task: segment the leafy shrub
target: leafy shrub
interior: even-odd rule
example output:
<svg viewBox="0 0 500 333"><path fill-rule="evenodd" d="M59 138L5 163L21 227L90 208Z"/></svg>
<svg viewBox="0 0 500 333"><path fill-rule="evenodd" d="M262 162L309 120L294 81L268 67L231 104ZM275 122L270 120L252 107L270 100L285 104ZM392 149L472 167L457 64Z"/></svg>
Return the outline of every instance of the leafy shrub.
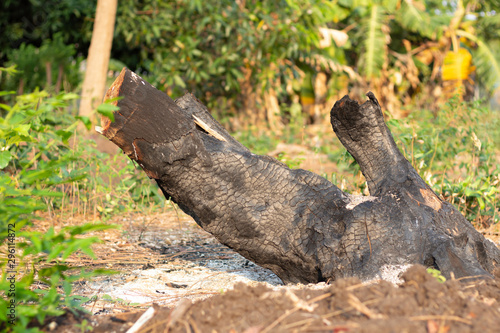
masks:
<svg viewBox="0 0 500 333"><path fill-rule="evenodd" d="M54 35L53 39L48 39L44 40L43 44L38 48L31 44L22 43L18 49L9 49L7 53L8 64L17 66L20 70L14 75L7 75L3 83L7 89L16 89L20 95L26 92L32 92L36 89L42 87L46 90L58 93L63 90L71 90L78 86L80 79L80 75L79 66L82 59L75 56L75 46L63 44L62 34L59 33Z"/></svg>
<svg viewBox="0 0 500 333"><path fill-rule="evenodd" d="M499 142L495 142L495 130L489 130L489 120L494 116L489 109L482 106L480 101L472 102L464 102L455 97L447 102L436 114L425 110L414 112L406 119L398 120L393 119L388 122L400 147L422 177L435 191L448 201L454 204L468 219L484 226L500 220L498 213L500 202L500 167L496 162L496 156Z"/></svg>
<svg viewBox="0 0 500 333"><path fill-rule="evenodd" d="M165 199L158 191L156 184L144 180L143 175L125 155L110 156L97 150L95 142L74 135L79 122L90 125L89 118L75 116L75 101L79 96L73 93L62 93L51 96L48 92L35 89L33 93L15 96L15 92L0 92L0 97L13 102L0 105L0 242L7 245L6 258L0 264L1 271L0 288L7 295L0 302L0 307L6 309L14 300L16 319L14 326L8 324L0 327L15 331L24 332L29 325L43 322L46 317L63 314L63 308L72 311L82 310L80 304L89 300L72 294L72 282L106 272L70 266L65 262L69 256L80 253L93 257L92 244L100 241L97 237L82 237L86 234L116 227L101 223L87 223L77 226L50 227L45 233L34 231L32 227L39 218L37 212L46 211L52 215L60 214L83 215L83 219L106 219L119 212L155 207L165 204ZM11 76L18 74L14 68L0 68L0 75L7 73ZM3 311L0 315L0 322L8 322L7 312ZM15 279L15 292L10 292L11 276ZM109 108L105 105L97 111L108 115Z"/></svg>
<svg viewBox="0 0 500 333"><path fill-rule="evenodd" d="M71 283L80 279L87 278L104 271L99 270L89 271L81 268L68 266L65 261L70 255L81 252L93 257L91 245L99 241L97 237L81 238L87 233L111 228L115 226L97 223L64 227L58 231L52 227L44 233L31 230L30 226L37 222L36 212L51 209L54 201L61 200L65 196L64 185L73 184L89 179L89 175L86 169L72 168L81 156L81 152L75 152L69 143L78 121L66 111L70 102L77 98L76 94L60 94L51 98L45 91L36 91L30 94L17 96L14 105L0 104L3 113L0 119L0 208L0 241L7 246L5 259L0 264L1 273L0 288L5 294L0 301L0 308L6 309L15 307L15 319L5 311L0 312L0 321L7 331L25 332L28 325L35 319L41 324L47 316L62 314L62 306L73 311L81 309L80 304L87 299L71 295ZM1 92L2 96L14 92Z"/></svg>

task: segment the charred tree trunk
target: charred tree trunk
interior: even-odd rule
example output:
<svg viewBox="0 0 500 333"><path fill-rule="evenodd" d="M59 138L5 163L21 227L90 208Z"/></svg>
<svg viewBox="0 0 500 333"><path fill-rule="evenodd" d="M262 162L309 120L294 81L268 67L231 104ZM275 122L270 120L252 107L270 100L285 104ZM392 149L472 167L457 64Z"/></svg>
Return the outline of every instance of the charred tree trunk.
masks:
<svg viewBox="0 0 500 333"><path fill-rule="evenodd" d="M101 132L141 166L150 178L155 179L166 197L170 197L204 229L214 235L218 240L259 265L273 271L285 282L315 282L355 275L363 279L376 278L385 265L420 264L437 267L446 276L488 276L500 264L500 252L493 243L487 240L450 204L440 199L421 178L399 151L385 122L378 102L372 93L368 93L369 100L360 105L346 96L336 103L331 112L331 124L340 140L357 161L368 182L371 196L353 196L345 193L322 177L304 170L293 170L271 157L255 155L230 136L211 116L207 109L189 93L175 101L125 68L107 93L107 98L122 96L114 122L105 121Z"/></svg>

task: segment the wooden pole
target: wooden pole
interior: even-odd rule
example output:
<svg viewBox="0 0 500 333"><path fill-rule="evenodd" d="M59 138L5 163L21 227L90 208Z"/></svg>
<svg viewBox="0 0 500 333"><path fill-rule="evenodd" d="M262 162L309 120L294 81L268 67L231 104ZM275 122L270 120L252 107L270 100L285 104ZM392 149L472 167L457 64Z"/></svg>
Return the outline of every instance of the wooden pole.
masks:
<svg viewBox="0 0 500 333"><path fill-rule="evenodd" d="M86 64L85 76L82 89L82 96L79 111L79 115L89 117L94 124L95 121L94 110L102 101L105 91L106 79L112 44L117 6L117 0L98 0L92 37Z"/></svg>

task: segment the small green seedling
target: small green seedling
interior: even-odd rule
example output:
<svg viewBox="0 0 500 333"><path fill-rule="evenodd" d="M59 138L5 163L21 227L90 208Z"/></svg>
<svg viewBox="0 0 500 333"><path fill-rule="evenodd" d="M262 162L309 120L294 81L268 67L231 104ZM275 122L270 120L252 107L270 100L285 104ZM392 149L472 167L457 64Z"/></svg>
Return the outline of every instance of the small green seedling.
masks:
<svg viewBox="0 0 500 333"><path fill-rule="evenodd" d="M433 268L427 268L427 272L431 275L438 280L438 282L443 283L447 280L446 279L441 273L442 272L438 270Z"/></svg>

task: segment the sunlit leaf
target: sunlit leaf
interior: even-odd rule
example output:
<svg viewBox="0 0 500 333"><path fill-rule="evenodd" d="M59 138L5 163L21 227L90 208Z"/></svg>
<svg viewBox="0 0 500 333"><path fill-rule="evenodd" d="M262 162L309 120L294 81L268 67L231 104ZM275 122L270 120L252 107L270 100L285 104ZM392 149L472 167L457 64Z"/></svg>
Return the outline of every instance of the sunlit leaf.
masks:
<svg viewBox="0 0 500 333"><path fill-rule="evenodd" d="M79 120L83 123L87 130L90 130L92 124L89 117L85 116L76 116L75 118Z"/></svg>
<svg viewBox="0 0 500 333"><path fill-rule="evenodd" d="M97 109L97 112L102 115L108 118L113 122L114 120L114 111L120 110L119 109L119 107L115 105L106 103L102 103L104 104L99 105Z"/></svg>
<svg viewBox="0 0 500 333"><path fill-rule="evenodd" d="M441 22L437 20L433 20L433 18L425 9L425 4L419 2L407 0L402 0L400 8L395 16L396 20L405 28L411 31L417 32L430 39L433 35L437 37L440 36L445 25ZM446 18L446 15L441 15Z"/></svg>
<svg viewBox="0 0 500 333"><path fill-rule="evenodd" d="M387 41L386 37L382 31L382 27L385 16L381 7L374 5L370 7L370 14L367 18L363 19L361 28L362 42L363 48L359 60L360 71L368 78L376 77L379 76L386 57L386 47Z"/></svg>
<svg viewBox="0 0 500 333"><path fill-rule="evenodd" d="M60 130L56 131L56 134L60 136L63 143L68 143L69 138L73 135L73 132L65 130Z"/></svg>
<svg viewBox="0 0 500 333"><path fill-rule="evenodd" d="M477 49L473 51L473 56L472 61L476 68L477 78L491 91L500 84L500 68L499 53L493 50L500 49L500 43L498 42L487 44L479 37L465 31L460 31L456 31L458 35L469 39L477 44Z"/></svg>
<svg viewBox="0 0 500 333"><path fill-rule="evenodd" d="M74 93L66 93L62 95L62 100L69 100L78 99L81 97L78 94Z"/></svg>
<svg viewBox="0 0 500 333"><path fill-rule="evenodd" d="M12 159L12 156L9 150L3 150L5 151L0 151L0 169L4 169Z"/></svg>
<svg viewBox="0 0 500 333"><path fill-rule="evenodd" d="M174 75L174 82L178 85L183 88L187 87L186 86L184 82L181 78L180 76L176 75Z"/></svg>

